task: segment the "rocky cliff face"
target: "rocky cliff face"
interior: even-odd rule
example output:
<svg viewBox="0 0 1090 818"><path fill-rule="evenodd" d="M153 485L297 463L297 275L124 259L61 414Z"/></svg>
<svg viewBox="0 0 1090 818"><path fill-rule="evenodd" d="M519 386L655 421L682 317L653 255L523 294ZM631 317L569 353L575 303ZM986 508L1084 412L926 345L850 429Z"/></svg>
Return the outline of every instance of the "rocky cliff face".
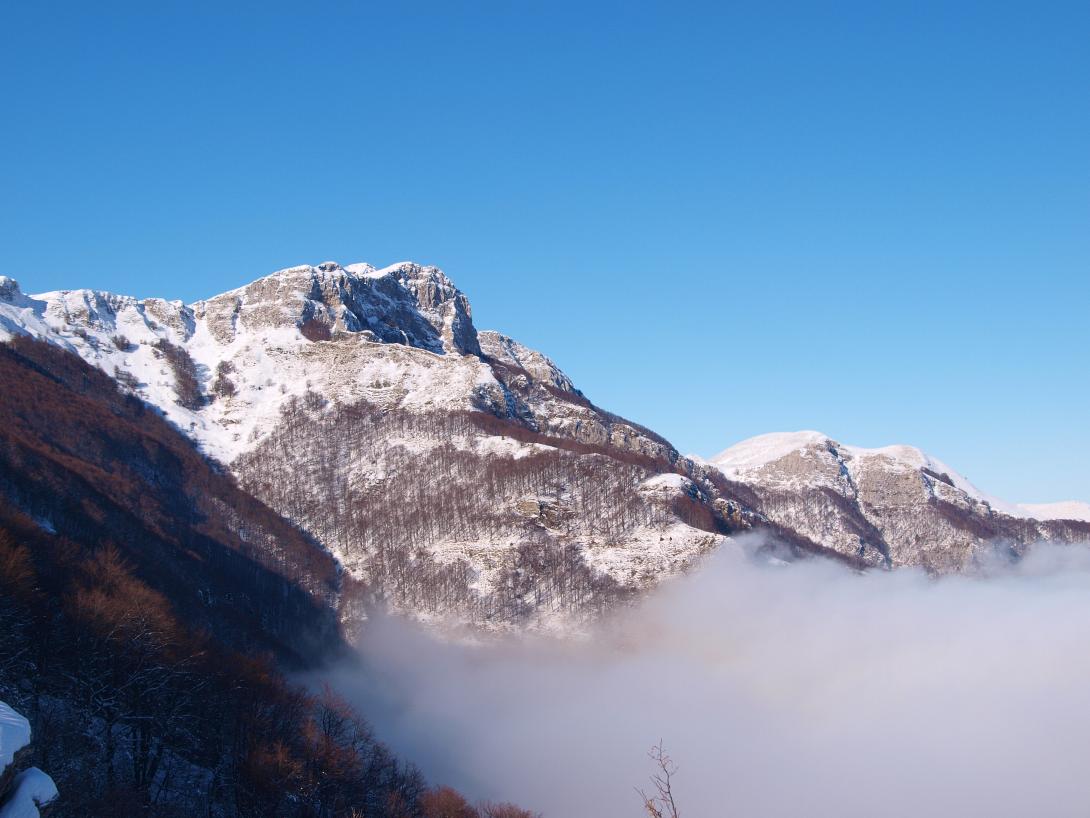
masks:
<svg viewBox="0 0 1090 818"><path fill-rule="evenodd" d="M327 340L339 333L360 333L365 339L387 343L399 343L440 354L451 352L479 355L480 351L467 299L438 268L405 263L381 270L362 263L343 268L332 261L313 266L289 268L258 280L242 288L195 304L190 308L180 307L177 312L196 330L195 320L205 322L218 344L229 345L242 335L266 331L302 329L314 339Z"/></svg>
<svg viewBox="0 0 1090 818"><path fill-rule="evenodd" d="M1090 522L1074 519L1036 519L1032 511L987 496L949 466L910 446L866 449L845 445L815 431L764 435L733 446L712 459L711 464L727 479L751 490L750 505L767 519L850 560L873 566L919 566L935 572L963 571L997 548L1016 555L1037 541L1069 542L1090 540Z"/></svg>
<svg viewBox="0 0 1090 818"><path fill-rule="evenodd" d="M467 300L438 269L403 263L379 271L363 263L347 269L332 263L281 270L239 289L190 305L158 299L138 299L87 290L64 291L26 297L9 278L0 286L0 338L26 333L64 347L122 381L133 393L159 408L213 457L227 463L256 444L275 427L283 403L311 391L344 403L367 397L387 403L467 408L478 387L499 391L487 365L478 358L480 351Z"/></svg>

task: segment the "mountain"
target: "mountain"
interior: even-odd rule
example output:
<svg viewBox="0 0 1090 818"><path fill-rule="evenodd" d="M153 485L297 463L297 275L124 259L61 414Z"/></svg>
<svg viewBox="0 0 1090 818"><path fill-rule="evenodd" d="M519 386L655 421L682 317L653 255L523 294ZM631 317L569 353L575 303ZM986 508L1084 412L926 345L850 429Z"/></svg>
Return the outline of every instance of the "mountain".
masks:
<svg viewBox="0 0 1090 818"><path fill-rule="evenodd" d="M940 573L964 570L998 546L1017 556L1035 542L1046 541L1064 543L1090 540L1090 521L1085 504L1063 503L1044 506L1013 506L983 493L949 466L914 447L901 445L870 449L844 445L817 431L765 434L732 446L711 459L710 464L728 481L746 486L753 493L748 502L763 516L802 537L865 565L916 566Z"/></svg>
<svg viewBox="0 0 1090 818"><path fill-rule="evenodd" d="M764 533L762 549L775 556L825 555L856 567L920 566L934 573L962 571L998 551L1016 558L1035 542L1090 540L1090 508L1086 504L1010 505L985 495L950 467L910 446L860 449L812 432L765 435L733 446L709 461L683 456L662 436L596 406L551 359L503 334L475 329L469 301L438 268L405 263L384 268L328 263L285 269L194 305L81 290L26 295L12 279L0 278L0 697L26 714L37 738L19 762L47 768L63 794L56 815L434 815L465 800L444 788L428 790L416 769L396 759L343 701L294 687L284 675L343 657L375 604L427 621L473 629L573 629L696 563L740 531Z"/></svg>
<svg viewBox="0 0 1090 818"><path fill-rule="evenodd" d="M153 407L235 477L245 491L293 523L331 554L352 579L338 604L348 630L365 618L363 587L398 610L425 618L439 615L479 626L555 626L593 614L690 565L747 522L739 507L723 500L700 468L655 433L594 406L548 358L500 334L475 330L468 301L439 269L406 263L384 268L330 263L284 269L236 290L191 305L81 290L26 296L11 279L0 280L0 337L30 336L77 355Z"/></svg>
<svg viewBox="0 0 1090 818"><path fill-rule="evenodd" d="M499 333L475 329L469 301L439 269L407 262L385 267L330 262L284 269L229 292L192 304L80 290L25 295L12 279L0 279L0 338L30 337L78 356L157 411L236 481L242 492L295 526L344 570L331 603L350 637L375 599L402 613L480 627L568 627L690 566L736 532L760 527L791 554L820 553L860 566L914 565L938 572L963 570L998 544L1017 555L1036 540L1067 542L1090 537L1089 508L1071 504L1049 507L1007 505L984 495L946 465L909 446L867 450L843 445L815 432L767 435L732 447L708 462L682 455L659 434L595 406L547 356Z"/></svg>

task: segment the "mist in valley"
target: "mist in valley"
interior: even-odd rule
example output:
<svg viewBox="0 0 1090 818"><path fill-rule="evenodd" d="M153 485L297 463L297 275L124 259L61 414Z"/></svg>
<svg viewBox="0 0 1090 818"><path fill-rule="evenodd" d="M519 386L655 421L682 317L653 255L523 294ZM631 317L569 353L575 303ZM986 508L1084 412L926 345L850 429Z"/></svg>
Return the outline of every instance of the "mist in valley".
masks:
<svg viewBox="0 0 1090 818"><path fill-rule="evenodd" d="M439 641L415 626L394 618L374 620L361 647L365 667L334 673L332 684L367 713L392 748L417 761L431 781L453 785L472 797L510 800L554 818L617 818L642 814L636 787L647 787L653 766L646 752L660 740L679 766L674 789L684 818L820 816L1084 816L1090 803L1090 654L1090 548L1039 547L1018 564L997 562L971 577L931 578L913 569L859 574L833 563L814 559L783 566L752 557L757 542L742 540L726 545L696 573L668 582L638 606L620 612L583 640L531 636L472 645Z"/></svg>

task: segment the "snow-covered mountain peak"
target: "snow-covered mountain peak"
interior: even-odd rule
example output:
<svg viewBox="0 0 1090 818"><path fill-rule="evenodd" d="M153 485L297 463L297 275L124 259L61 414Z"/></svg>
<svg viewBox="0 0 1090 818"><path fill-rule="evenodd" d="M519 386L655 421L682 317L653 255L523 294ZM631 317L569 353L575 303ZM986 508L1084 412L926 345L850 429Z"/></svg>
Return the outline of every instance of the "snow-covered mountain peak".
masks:
<svg viewBox="0 0 1090 818"><path fill-rule="evenodd" d="M299 328L311 340L328 340L340 333L363 333L375 341L404 344L437 353L480 354L468 300L438 268L403 262L379 270L364 262L343 267L335 262L324 262L316 266L304 265L280 270L237 289L192 305L196 315L207 318L211 331L220 343L230 343L239 332Z"/></svg>
<svg viewBox="0 0 1090 818"><path fill-rule="evenodd" d="M831 441L827 436L819 432L809 431L766 433L740 442L728 448L711 458L710 462L726 475L730 476L757 469L791 454L813 446L823 446Z"/></svg>
<svg viewBox="0 0 1090 818"><path fill-rule="evenodd" d="M896 473L917 473L956 489L976 501L985 502L1006 513L1013 513L1008 505L980 491L964 477L941 461L913 446L900 444L874 448L867 448L843 444L816 430L764 434L738 443L715 456L710 462L728 477L744 480L760 474L766 477L778 475L782 479L794 482L821 484L831 477L834 481L856 478L856 473L866 470Z"/></svg>
<svg viewBox="0 0 1090 818"><path fill-rule="evenodd" d="M916 447L903 444L895 444L883 447L867 448L841 444L833 442L835 446L846 460L864 461L869 460L879 461L884 468L894 470L911 471L924 473L958 489L974 499L990 503L994 506L1005 505L976 488L970 481L943 462Z"/></svg>
<svg viewBox="0 0 1090 818"><path fill-rule="evenodd" d="M1019 507L986 494L945 463L913 446L899 445L871 448L845 445L817 431L766 434L738 443L713 458L710 464L731 481L753 491L755 504L774 522L864 564L917 564L936 571L962 570L978 551L998 542L1025 544L1040 540L1070 541L1085 534L1074 521L1090 519L1090 505L1072 503Z"/></svg>
<svg viewBox="0 0 1090 818"><path fill-rule="evenodd" d="M714 546L723 530L770 522L795 545L871 565L909 564L959 571L978 549L993 541L1024 543L1085 537L1090 509L1075 505L1017 507L989 498L944 464L910 445L868 449L846 446L817 431L766 434L734 445L706 463L680 457L668 440L593 405L550 358L500 333L475 331L468 300L441 270L407 261L385 267L328 262L284 268L236 289L192 304L81 289L26 296L9 278L0 278L0 341L27 334L74 353L114 378L122 389L156 407L206 453L224 463L258 498L305 527L361 578L375 568L369 561L392 534L365 524L387 489L394 491L385 520L401 519L401 499L425 490L417 504L432 504L432 474L438 468L464 489L480 477L485 488L472 490L489 525L478 529L457 504L443 509L459 523L433 531L434 517L400 520L406 543L427 542L438 567L464 561L469 587L490 595L497 553L514 554L533 536L561 537L586 547L585 566L628 588L651 581L656 571L672 571ZM364 517L332 520L329 509L351 494ZM496 479L511 489L496 503Z"/></svg>
<svg viewBox="0 0 1090 818"><path fill-rule="evenodd" d="M257 444L279 421L282 408L310 393L347 404L365 400L391 406L471 409L483 388L492 402L503 403L503 390L481 355L468 300L438 268L404 262L379 269L363 262L345 267L333 261L281 269L238 288L190 305L156 298L142 299L85 289L24 295L13 280L5 278L0 299L0 342L18 334L40 338L74 353L119 380L125 388L161 409L177 426L197 440L206 452L227 463Z"/></svg>

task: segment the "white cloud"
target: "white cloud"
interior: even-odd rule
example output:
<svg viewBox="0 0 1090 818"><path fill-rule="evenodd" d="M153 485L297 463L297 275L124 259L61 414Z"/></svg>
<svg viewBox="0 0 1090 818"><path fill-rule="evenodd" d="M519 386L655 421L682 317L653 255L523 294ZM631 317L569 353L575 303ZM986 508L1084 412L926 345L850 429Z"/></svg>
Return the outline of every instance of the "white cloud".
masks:
<svg viewBox="0 0 1090 818"><path fill-rule="evenodd" d="M362 648L367 670L339 673L336 683L362 706L396 750L419 762L431 779L454 785L472 796L509 799L555 818L616 818L640 815L634 787L644 786L652 767L645 753L660 738L680 766L676 784L685 818L821 816L1084 816L1090 801L1090 650L1090 550L1041 548L1016 567L994 567L986 577L930 579L913 570L859 575L821 560L777 567L754 564L737 548L725 548L696 575L669 584L636 608L622 613L586 643L574 644L536 639L473 647L438 642L400 621L377 621Z"/></svg>

